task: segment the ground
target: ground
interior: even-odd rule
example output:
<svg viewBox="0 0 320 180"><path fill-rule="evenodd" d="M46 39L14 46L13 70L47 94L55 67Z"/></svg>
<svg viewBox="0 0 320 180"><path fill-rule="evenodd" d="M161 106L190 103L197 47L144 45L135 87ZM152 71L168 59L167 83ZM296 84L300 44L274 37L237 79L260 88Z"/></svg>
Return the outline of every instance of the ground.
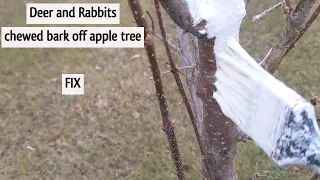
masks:
<svg viewBox="0 0 320 180"><path fill-rule="evenodd" d="M150 71L144 49L0 49L0 179L47 179L73 179L77 180L88 179L176 179L175 171L172 164L166 138L159 125L161 120ZM317 20L285 59L274 75L308 99L320 93L319 81L320 73L319 49L320 45L319 20ZM284 19L280 8L257 23L251 23L252 16L279 2L275 0L268 1L251 1L247 18L243 24L241 36L242 45L258 60L263 58L278 37L284 26ZM175 123L177 137L187 179L199 179L200 159L199 150L192 127L172 76L168 74L163 77L166 95L170 108L170 113ZM247 179L256 172L265 175L261 179L277 179L304 180L310 178L314 172L298 166L285 171L279 168L253 143L241 143L237 157L237 170L240 180ZM0 0L0 26L25 26L25 3L32 1L18 0ZM61 96L61 73L85 73L85 96ZM89 0L83 1L67 0L33 1L34 2L121 2L121 26L134 26L131 13L125 0ZM168 70L164 63L167 61L161 41L156 40L156 47L162 71ZM173 23L166 17L166 26L169 38L174 43ZM154 13L153 0L141 0L144 9ZM179 56L175 55L175 61L181 65Z"/></svg>

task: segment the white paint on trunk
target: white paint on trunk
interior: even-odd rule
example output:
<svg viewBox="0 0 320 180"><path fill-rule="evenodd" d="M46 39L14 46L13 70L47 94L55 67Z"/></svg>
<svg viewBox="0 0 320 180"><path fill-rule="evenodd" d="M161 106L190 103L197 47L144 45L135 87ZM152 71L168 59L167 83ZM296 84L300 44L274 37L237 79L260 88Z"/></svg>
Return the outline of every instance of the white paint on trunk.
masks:
<svg viewBox="0 0 320 180"><path fill-rule="evenodd" d="M214 78L217 91L212 94L220 106L224 114L237 124L239 128L253 139L268 155L272 159L281 167L287 167L294 164L299 164L309 166L320 173L320 151L319 128L317 124L313 106L297 93L275 78L261 67L239 44L239 36L240 26L244 17L246 14L245 5L242 0L186 0L195 26L203 20L207 22L205 32L209 38L216 37L214 50L216 58L217 71Z"/></svg>
<svg viewBox="0 0 320 180"><path fill-rule="evenodd" d="M227 0L229 1L223 0L186 0L191 15L193 19L193 24L195 25L199 24L202 20L206 20L206 31L199 31L203 34L207 33L207 37L210 38L216 37L215 46L215 52L223 51L226 47L226 43L228 39L233 38L239 41L239 34L240 28L242 21L246 14L245 3L241 0Z"/></svg>

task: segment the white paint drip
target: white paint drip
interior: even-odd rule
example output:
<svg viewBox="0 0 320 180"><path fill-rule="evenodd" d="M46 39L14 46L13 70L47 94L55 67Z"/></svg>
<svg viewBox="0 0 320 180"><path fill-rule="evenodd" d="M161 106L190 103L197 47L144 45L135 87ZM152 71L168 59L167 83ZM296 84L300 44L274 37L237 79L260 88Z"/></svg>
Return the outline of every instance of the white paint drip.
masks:
<svg viewBox="0 0 320 180"><path fill-rule="evenodd" d="M213 94L224 114L237 124L239 128L253 139L279 166L284 167L294 164L300 164L308 166L319 172L320 160L318 150L320 146L319 135L319 128L317 125L313 106L293 90L289 88L266 71L243 49L239 43L239 32L242 21L246 14L245 5L242 0L186 0L190 13L194 20L194 27L203 20L207 21L205 32L208 38L216 37L215 42L214 50L216 58L217 71L215 75L216 80L214 84L218 90Z"/></svg>

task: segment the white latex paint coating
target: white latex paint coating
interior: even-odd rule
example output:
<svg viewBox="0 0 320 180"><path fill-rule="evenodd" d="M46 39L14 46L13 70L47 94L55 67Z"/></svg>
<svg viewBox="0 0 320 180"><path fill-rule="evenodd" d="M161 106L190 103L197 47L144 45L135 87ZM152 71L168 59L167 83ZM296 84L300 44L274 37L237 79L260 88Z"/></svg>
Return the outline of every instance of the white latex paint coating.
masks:
<svg viewBox="0 0 320 180"><path fill-rule="evenodd" d="M246 14L245 5L242 0L227 0L229 1L223 0L186 0L190 13L193 18L193 23L195 26L203 20L207 21L206 28L207 31L201 31L202 34L207 33L208 38L216 37L215 44L215 52L223 51L226 47L226 41L230 38L235 38L238 42L239 38L240 24L241 26L242 21Z"/></svg>

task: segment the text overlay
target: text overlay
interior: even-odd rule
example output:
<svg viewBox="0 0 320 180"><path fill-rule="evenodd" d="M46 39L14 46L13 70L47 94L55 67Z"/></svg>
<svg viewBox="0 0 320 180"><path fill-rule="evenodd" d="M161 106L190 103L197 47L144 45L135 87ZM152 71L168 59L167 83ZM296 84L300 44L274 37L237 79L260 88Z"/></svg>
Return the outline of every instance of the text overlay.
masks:
<svg viewBox="0 0 320 180"><path fill-rule="evenodd" d="M1 44L2 48L144 48L144 27L1 27Z"/></svg>
<svg viewBox="0 0 320 180"><path fill-rule="evenodd" d="M77 4L65 3L61 4L55 3L27 3L26 8L26 23L29 24L120 24L120 5L118 4L94 3L86 4Z"/></svg>

